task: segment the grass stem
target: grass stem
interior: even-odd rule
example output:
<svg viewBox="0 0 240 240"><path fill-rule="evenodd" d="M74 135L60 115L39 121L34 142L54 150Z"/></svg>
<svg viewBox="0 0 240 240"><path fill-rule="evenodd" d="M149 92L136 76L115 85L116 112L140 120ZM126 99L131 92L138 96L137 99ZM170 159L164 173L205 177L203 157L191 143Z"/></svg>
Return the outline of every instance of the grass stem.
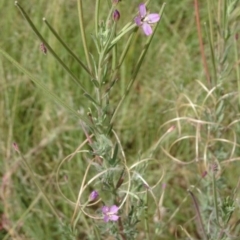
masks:
<svg viewBox="0 0 240 240"><path fill-rule="evenodd" d="M85 28L83 18L83 11L82 0L78 0L78 9L79 21L80 31L81 33L83 46L84 50L87 63L88 67L88 70L89 68L90 72L92 72L92 68L89 55L89 52L86 39Z"/></svg>

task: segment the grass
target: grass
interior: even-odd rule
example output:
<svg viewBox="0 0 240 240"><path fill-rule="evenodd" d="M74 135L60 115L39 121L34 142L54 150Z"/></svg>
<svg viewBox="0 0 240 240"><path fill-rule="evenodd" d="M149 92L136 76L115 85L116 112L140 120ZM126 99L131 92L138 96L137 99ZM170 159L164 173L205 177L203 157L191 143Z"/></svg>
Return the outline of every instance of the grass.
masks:
<svg viewBox="0 0 240 240"><path fill-rule="evenodd" d="M211 77L211 85L207 81L199 48L199 41L195 19L194 0L183 0L176 3L169 0L146 57L131 91L120 109L114 122L114 128L120 137L129 166L152 154L156 161L138 165L138 172L145 172L144 178L151 187L165 174L159 186L153 189L153 194L160 203L161 220L155 221L153 217L156 208L150 194L146 196L148 204L147 221L151 239L231 239L228 235L239 236L239 134L239 67L238 54L239 44L235 42L235 33L239 32L238 16L239 2L229 16L224 15L224 7L220 8L222 12L215 12L219 3L226 1L207 1L214 11L208 11L208 5L199 1L202 31L205 53ZM18 70L0 54L0 114L0 143L1 203L0 239L97 239L91 234L96 231L94 221L83 215L79 216L78 232L73 235L70 225L74 207L71 201L76 202L79 191L88 163L84 154L74 154L72 160L62 161L75 152L85 139L79 120L64 107L54 102L48 94L36 87L29 77ZM50 54L44 55L39 50L39 41L14 5L13 1L2 0L0 4L1 28L0 48L4 50L73 109L86 112L90 105L82 91L71 79ZM60 44L43 23L42 18L46 18L77 56L84 56L80 34L76 1L65 2L32 0L30 5L28 1L20 2L38 29L71 70L80 80L86 90L92 93L93 89L87 75ZM140 53L144 43L142 34L139 30L130 48L119 74L119 81L111 96L111 104L115 107L124 93L130 79L133 64ZM84 4L87 40L91 53L96 51L91 36L94 31L94 4ZM17 143L26 160L34 172L35 178L56 210L58 217L54 215L40 190L36 186L21 158L12 147L13 142ZM129 21L128 17L135 13L139 2L135 0L130 3L123 0L119 6L121 17L119 28ZM143 216L136 230L136 239L146 239ZM229 38L223 39L219 33L214 20L218 20L220 31L229 31ZM151 1L151 10L159 9L164 1ZM107 15L108 4L101 6L100 19ZM207 236L202 233L200 218L202 219ZM110 195L102 190L103 198L106 202ZM123 49L126 38L120 43L119 50ZM166 135L156 147L154 146L164 134ZM202 179L203 172L208 170L208 175ZM173 125L176 130L166 133ZM94 172L90 169L89 176L94 177ZM215 29L210 29L209 18ZM200 217L194 203L200 208ZM162 183L166 183L166 188L159 187ZM58 173L59 163L63 164ZM209 12L216 14L209 17ZM58 183L61 188L62 194L59 190ZM211 53L211 39L213 44ZM92 207L91 211L98 211Z"/></svg>

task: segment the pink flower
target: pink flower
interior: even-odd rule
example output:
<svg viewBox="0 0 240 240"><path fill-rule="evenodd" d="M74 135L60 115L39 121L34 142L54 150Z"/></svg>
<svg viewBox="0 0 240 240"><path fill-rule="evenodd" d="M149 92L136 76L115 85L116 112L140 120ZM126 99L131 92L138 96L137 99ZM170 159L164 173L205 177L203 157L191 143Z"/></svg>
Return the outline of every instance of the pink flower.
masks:
<svg viewBox="0 0 240 240"><path fill-rule="evenodd" d="M107 206L103 206L102 209L102 213L104 214L104 218L102 219L106 222L111 221L117 221L119 218L118 214L117 216L119 208L115 205L109 207Z"/></svg>
<svg viewBox="0 0 240 240"><path fill-rule="evenodd" d="M136 18L135 16L135 23L140 27L141 27L145 34L146 35L148 36L152 34L152 32L153 32L150 24L158 22L160 19L160 15L156 13L147 14L146 6L143 2L142 4L140 4L138 8L139 8L139 14Z"/></svg>

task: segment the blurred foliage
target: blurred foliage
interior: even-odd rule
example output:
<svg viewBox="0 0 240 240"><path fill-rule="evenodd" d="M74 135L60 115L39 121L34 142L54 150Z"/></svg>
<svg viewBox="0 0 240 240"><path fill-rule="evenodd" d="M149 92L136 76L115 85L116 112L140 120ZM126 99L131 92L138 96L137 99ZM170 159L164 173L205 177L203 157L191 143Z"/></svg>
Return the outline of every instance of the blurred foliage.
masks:
<svg viewBox="0 0 240 240"><path fill-rule="evenodd" d="M178 130L163 141L162 145L171 155L185 163L196 159L196 139L190 136L201 136L203 140L200 145L199 155L203 156L205 148L210 138L227 139L228 144L222 140L211 144L207 158L213 160L218 159L220 167L219 191L223 197L222 208L229 216L233 208L232 197L239 198L239 193L234 191L237 187L239 162L221 165L221 161L239 156L239 148L234 149L232 142L239 142L239 123L232 129L226 127L239 117L238 110L237 83L235 73L223 75L221 92L216 95L210 93L200 85L207 85L199 49L193 0L176 1L169 0L159 27L132 91L122 106L114 123L116 130L119 134L129 163L136 161L145 154L172 125L178 125ZM1 219L0 239L9 233L9 239L86 239L92 230L91 222L82 216L78 238L73 238L69 224L73 209L59 194L56 184L56 168L61 160L73 152L85 139L78 120L63 108L52 101L25 76L15 69L13 65L1 56L0 62L0 146L1 202L0 209ZM42 80L46 85L73 108L82 111L89 106L81 90L70 80L68 76L50 55L44 55L39 49L40 43L14 5L14 1L0 0L1 28L0 47L6 51L35 76ZM190 165L178 165L158 147L154 156L160 163L149 167L148 180L151 184L160 177L160 170L164 169L166 173L164 180L167 184L164 203L165 211L163 222L157 223L150 219L152 232L158 231L160 237L155 239L185 239L186 235L178 226L182 225L196 239L200 238L193 218L195 214L190 200L183 201L187 195L187 189L198 182L202 173L208 165L197 162ZM33 1L20 0L21 4L25 9L38 29L88 90L93 91L85 74L47 29L42 20L44 16L79 57L84 57L79 29L77 9L75 0L66 1L52 0ZM72 160L65 163L59 177L62 190L67 197L76 201L79 188L87 163L85 157L77 153ZM118 86L112 93L111 104L115 106L124 92L128 83L132 64L142 49L144 36L139 31L124 62L119 78ZM20 158L12 149L12 142L17 142L20 148L52 202L57 208L66 226L63 230L50 213L47 205L22 164ZM96 51L91 36L94 31L93 23L94 1L89 4L84 3L84 8L87 37L91 53ZM121 16L119 28L132 19L128 17L136 13L139 1L122 0L119 9ZM209 205L213 202L211 198L211 181L208 177L201 182L200 206L207 213ZM191 121L167 122L178 117L186 117L217 123L213 126L205 125L199 126ZM200 2L201 23L207 22L208 13L206 3ZM210 64L210 49L204 27L202 26L207 59ZM164 1L160 0L150 3L151 9L159 9ZM105 17L109 4L102 4L100 16ZM238 225L238 217L234 215L232 227L237 233ZM167 222L178 206L182 206L172 220ZM228 65L233 66L234 60L230 53ZM142 231L140 226L139 232L140 240ZM120 47L124 46L124 39ZM229 46L229 53L233 51ZM154 193L159 197L161 193Z"/></svg>

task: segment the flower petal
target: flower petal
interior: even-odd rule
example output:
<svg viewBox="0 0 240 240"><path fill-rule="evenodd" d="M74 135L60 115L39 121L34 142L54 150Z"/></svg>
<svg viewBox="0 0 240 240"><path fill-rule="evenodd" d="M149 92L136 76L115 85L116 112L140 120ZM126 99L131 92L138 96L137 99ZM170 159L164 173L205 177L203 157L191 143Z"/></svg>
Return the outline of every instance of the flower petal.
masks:
<svg viewBox="0 0 240 240"><path fill-rule="evenodd" d="M141 18L144 18L146 15L146 7L144 3L143 3L139 5L139 13Z"/></svg>
<svg viewBox="0 0 240 240"><path fill-rule="evenodd" d="M119 216L115 215L110 215L109 218L109 220L113 221L117 221L119 218Z"/></svg>
<svg viewBox="0 0 240 240"><path fill-rule="evenodd" d="M107 214L109 211L109 207L105 206L102 207L102 212L103 214Z"/></svg>
<svg viewBox="0 0 240 240"><path fill-rule="evenodd" d="M155 23L159 21L160 19L160 15L156 13L152 13L152 14L147 15L146 19L148 23Z"/></svg>
<svg viewBox="0 0 240 240"><path fill-rule="evenodd" d="M142 26L142 28L146 36L147 35L148 36L152 34L152 30L151 26L147 23L144 22Z"/></svg>
<svg viewBox="0 0 240 240"><path fill-rule="evenodd" d="M114 214L116 214L118 212L119 208L115 205L114 205L110 207L109 212L109 213Z"/></svg>
<svg viewBox="0 0 240 240"><path fill-rule="evenodd" d="M135 20L135 23L139 26L141 26L142 22L141 18L142 17L139 16L135 17L134 22Z"/></svg>
<svg viewBox="0 0 240 240"><path fill-rule="evenodd" d="M104 215L104 219L103 217L104 222L108 222L110 219L108 215Z"/></svg>

